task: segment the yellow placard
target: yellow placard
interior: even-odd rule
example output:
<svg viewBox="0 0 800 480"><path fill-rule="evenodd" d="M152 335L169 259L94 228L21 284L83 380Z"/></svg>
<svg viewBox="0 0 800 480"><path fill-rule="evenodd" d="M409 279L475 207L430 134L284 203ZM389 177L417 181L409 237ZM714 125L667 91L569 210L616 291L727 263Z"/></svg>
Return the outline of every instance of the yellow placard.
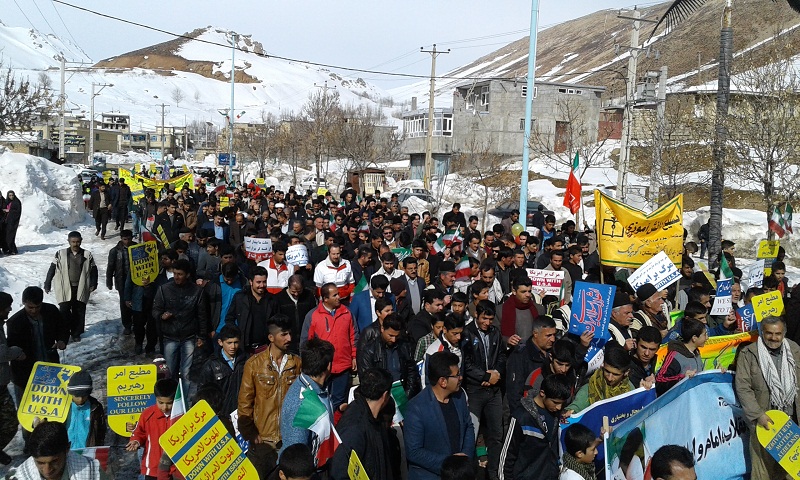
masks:
<svg viewBox="0 0 800 480"><path fill-rule="evenodd" d="M155 403L154 386L157 380L157 367L152 364L147 365L112 366L107 369L107 411L109 427L120 436L127 437L131 436L128 426L132 426L137 422L142 411Z"/></svg>
<svg viewBox="0 0 800 480"><path fill-rule="evenodd" d="M359 458L355 451L356 450L351 450L351 454L349 458L348 469L348 475L350 480L369 480L369 479Z"/></svg>
<svg viewBox="0 0 800 480"><path fill-rule="evenodd" d="M26 431L32 431L35 418L64 423L70 411L71 397L67 390L68 383L71 376L82 368L75 366L41 362L36 362L21 400L17 415L20 424Z"/></svg>
<svg viewBox="0 0 800 480"><path fill-rule="evenodd" d="M760 259L773 259L777 257L780 245L780 241L776 240L761 240L758 245L757 258Z"/></svg>
<svg viewBox="0 0 800 480"><path fill-rule="evenodd" d="M775 291L752 297L752 304L757 321L760 322L765 318L771 316L782 316L784 313L784 304L781 292L777 290Z"/></svg>
<svg viewBox="0 0 800 480"><path fill-rule="evenodd" d="M159 269L159 261L157 245L155 241L149 241L134 245L128 247L129 262L132 282L139 286L143 286L147 283L153 282L157 277Z"/></svg>
<svg viewBox="0 0 800 480"><path fill-rule="evenodd" d="M229 433L206 401L201 400L171 426L159 439L159 444L172 460L178 470L188 479L245 479L258 478L258 474L249 459L246 458L238 444Z"/></svg>
<svg viewBox="0 0 800 480"><path fill-rule="evenodd" d="M800 479L800 436L800 429L787 414L779 410L770 410L764 413L774 422L767 428L756 426L756 432L759 442L766 450L793 479Z"/></svg>
<svg viewBox="0 0 800 480"><path fill-rule="evenodd" d="M136 174L131 173L131 171L120 167L119 172L119 178L125 179L125 182L131 189L134 202L138 202L144 195L144 190L149 187L155 190L157 198L160 194L161 190L168 184L176 186L176 189L180 190L184 183L188 183L191 189L194 185L194 175L190 172L168 180L155 180Z"/></svg>
<svg viewBox="0 0 800 480"><path fill-rule="evenodd" d="M230 198L226 195L222 194L219 198L219 203L221 208L224 208L230 206Z"/></svg>
<svg viewBox="0 0 800 480"><path fill-rule="evenodd" d="M162 226L158 225L156 228L156 233L164 248L168 248L170 247L170 243L168 238Z"/></svg>
<svg viewBox="0 0 800 480"><path fill-rule="evenodd" d="M107 183L110 181L112 174L113 173L109 170L106 170L102 172L102 176L105 183Z"/></svg>
<svg viewBox="0 0 800 480"><path fill-rule="evenodd" d="M329 190L323 187L319 187L317 190L316 194L319 196L323 196L327 194Z"/></svg>
<svg viewBox="0 0 800 480"><path fill-rule="evenodd" d="M648 214L614 199L595 189L596 227L600 260L602 264L623 267L638 267L663 250L674 264L680 265L683 251L683 227L682 223L683 207L682 194L677 196L653 212Z"/></svg>
<svg viewBox="0 0 800 480"><path fill-rule="evenodd" d="M255 183L258 185L263 188L266 185L265 178L259 177L255 179Z"/></svg>

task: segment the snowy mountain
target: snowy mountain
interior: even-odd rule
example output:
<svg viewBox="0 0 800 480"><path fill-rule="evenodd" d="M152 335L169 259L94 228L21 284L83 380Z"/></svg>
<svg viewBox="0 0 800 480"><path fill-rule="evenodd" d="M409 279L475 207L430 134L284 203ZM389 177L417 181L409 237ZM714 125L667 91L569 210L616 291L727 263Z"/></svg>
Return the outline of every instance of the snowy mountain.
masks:
<svg viewBox="0 0 800 480"><path fill-rule="evenodd" d="M632 26L632 20L618 18L618 10L602 10L541 30L537 38L536 80L606 86L608 96L623 96ZM653 23L643 22L640 31L640 42L650 47L649 55L640 55L638 69L640 75L649 70L658 70L663 64L669 67L669 83L672 90L716 81L718 64L720 19L724 5L724 1L709 1L671 32L664 33L663 25L650 40ZM796 45L800 40L800 17L784 2L766 2L762 0L736 0L733 11L735 71L737 67L736 58L745 52L752 54L757 65L775 61L767 52L761 53L759 48L767 44L775 34L780 33L782 41ZM470 82L470 78L500 77L526 79L529 41L526 36L448 73L439 72L443 79L437 81L436 106L449 106L452 102L452 91L455 86ZM427 104L429 82L425 80L389 91L397 101L407 101L413 96L417 96L421 107ZM658 20L673 1L639 8L642 20ZM796 54L796 48L787 48L786 55Z"/></svg>
<svg viewBox="0 0 800 480"><path fill-rule="evenodd" d="M186 34L180 38L100 61L91 67L68 65L66 90L68 107L76 115L89 113L92 84L112 84L95 97L95 113L115 111L130 115L133 130L151 130L160 124L160 104L167 103L166 125L182 126L193 120L210 121L220 126L224 121L218 110L230 107L230 84L231 48L227 41L227 30L207 27ZM236 52L235 110L240 122L259 121L264 113L300 112L309 95L326 85L339 93L342 104L368 103L374 106L386 93L357 77L341 75L323 68L263 56L265 49L249 35L241 35L236 43L241 50ZM58 54L64 52L68 60L79 60L80 49L53 36L43 37L34 31L0 25L0 50L6 63L13 65L15 72L35 80L42 70L51 78L53 87L57 90L60 80ZM382 118L391 119L391 109L387 108Z"/></svg>

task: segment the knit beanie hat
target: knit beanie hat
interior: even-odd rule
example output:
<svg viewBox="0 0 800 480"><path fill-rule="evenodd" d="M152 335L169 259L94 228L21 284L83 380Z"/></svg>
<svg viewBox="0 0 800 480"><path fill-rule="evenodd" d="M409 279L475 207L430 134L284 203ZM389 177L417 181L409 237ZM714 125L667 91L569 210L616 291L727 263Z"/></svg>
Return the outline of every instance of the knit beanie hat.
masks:
<svg viewBox="0 0 800 480"><path fill-rule="evenodd" d="M649 283L640 286L636 291L636 295L639 301L644 301L655 295L658 291L655 286Z"/></svg>
<svg viewBox="0 0 800 480"><path fill-rule="evenodd" d="M81 370L72 375L69 381L67 390L70 395L82 397L88 396L91 394L93 386L91 375L87 371Z"/></svg>

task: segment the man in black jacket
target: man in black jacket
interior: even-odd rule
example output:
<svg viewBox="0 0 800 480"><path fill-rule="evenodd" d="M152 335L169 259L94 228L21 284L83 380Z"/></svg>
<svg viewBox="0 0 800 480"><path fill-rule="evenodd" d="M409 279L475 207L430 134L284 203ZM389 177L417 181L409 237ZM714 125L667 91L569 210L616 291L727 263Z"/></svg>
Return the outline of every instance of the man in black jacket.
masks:
<svg viewBox="0 0 800 480"><path fill-rule="evenodd" d="M156 216L153 226L153 233L159 241L167 240L168 245L164 245L165 248L171 245L179 239L179 231L184 225L184 220L182 215L177 212L177 203L174 199L167 202L167 211Z"/></svg>
<svg viewBox="0 0 800 480"><path fill-rule="evenodd" d="M104 183L100 183L98 189L91 194L90 205L96 225L96 231L95 236L100 235L102 240L105 240L105 236L108 222L113 208L111 196L107 189L107 185Z"/></svg>
<svg viewBox="0 0 800 480"><path fill-rule="evenodd" d="M126 304L124 296L124 289L127 279L130 274L130 270L128 248L132 243L133 234L131 230L124 229L120 234L120 240L117 245L110 250L106 272L106 285L109 290L116 287L119 297L121 320L124 330L124 335L130 335L132 326L132 309Z"/></svg>
<svg viewBox="0 0 800 480"><path fill-rule="evenodd" d="M40 287L30 286L23 291L22 297L23 309L14 314L7 322L7 343L9 347L17 347L21 348L25 356L24 360L19 360L11 363L12 379L15 386L15 394L19 403L26 387L35 362L40 361L55 363L60 363L58 350L64 350L69 337L69 324L64 320L57 306L43 302L44 293Z"/></svg>
<svg viewBox="0 0 800 480"><path fill-rule="evenodd" d="M412 338L415 345L424 336L431 332L432 328L432 317L440 315L443 309L443 305L445 294L441 290L426 289L423 298L423 307L418 314L413 317L409 322L407 326L407 333Z"/></svg>
<svg viewBox="0 0 800 480"><path fill-rule="evenodd" d="M244 364L248 357L239 346L241 333L237 327L230 325L226 325L220 331L217 337L217 342L221 350L212 354L206 361L201 370L199 377L201 386L209 383L213 383L220 387L224 395L221 414L228 415L236 409Z"/></svg>
<svg viewBox="0 0 800 480"><path fill-rule="evenodd" d="M501 389L501 382L505 374L507 348L498 328L493 325L495 314L494 305L487 300L481 300L476 307L477 318L466 327L463 341L464 371L463 385L469 399L469 409L484 428L484 437L488 455L488 464L487 471L489 479L497 479L503 430L503 409Z"/></svg>
<svg viewBox="0 0 800 480"><path fill-rule="evenodd" d="M506 392L508 399L509 409L512 413L519 406L524 384L531 372L550 363L551 349L555 342L556 326L554 321L551 317L539 316L533 322L532 326L533 332L531 336L524 344L519 346L509 355L506 370Z"/></svg>
<svg viewBox="0 0 800 480"><path fill-rule="evenodd" d="M203 296L203 289L190 280L191 265L187 259L178 259L172 267L173 279L160 287L155 296L152 313L157 322L165 359L170 370L174 375L179 371L183 379L185 392L191 392L190 374L195 348L201 348L207 335L208 317L207 306Z"/></svg>
<svg viewBox="0 0 800 480"><path fill-rule="evenodd" d="M361 373L361 383L356 392L355 399L349 405L336 427L341 440L332 460L330 474L332 480L347 480L351 478L348 473L351 452L355 452L364 468L364 472L369 479L394 480L390 459L389 431L380 413L389 402L392 379L388 372L379 368L373 368Z"/></svg>
<svg viewBox="0 0 800 480"><path fill-rule="evenodd" d="M377 320L364 330L359 339L356 357L360 382L364 384L365 378L362 374L372 368L379 368L387 370L390 374L393 382L398 380L402 382L407 397L411 400L421 389L421 381L418 369L413 357L413 347L407 339L402 334L402 326L395 314L391 314L384 319L382 324Z"/></svg>
<svg viewBox="0 0 800 480"><path fill-rule="evenodd" d="M266 291L268 273L264 267L256 266L250 270L250 288L236 293L226 315L225 325L236 325L241 331L241 341L244 351L251 355L259 353L268 347L268 333L267 322L275 313L274 297Z"/></svg>
<svg viewBox="0 0 800 480"><path fill-rule="evenodd" d="M291 339L289 346L289 351L299 356L299 341L302 330L304 320L307 314L316 307L317 303L312 292L308 289L304 288L303 278L300 274L295 274L290 277L288 281L288 286L275 296L275 306L277 312L287 316L292 321Z"/></svg>

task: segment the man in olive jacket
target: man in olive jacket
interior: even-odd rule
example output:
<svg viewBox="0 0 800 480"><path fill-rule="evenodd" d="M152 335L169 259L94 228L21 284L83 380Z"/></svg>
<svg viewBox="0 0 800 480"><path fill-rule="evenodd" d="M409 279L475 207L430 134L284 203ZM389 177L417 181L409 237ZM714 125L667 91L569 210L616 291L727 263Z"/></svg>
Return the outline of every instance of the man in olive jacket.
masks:
<svg viewBox="0 0 800 480"><path fill-rule="evenodd" d="M800 346L794 342L785 338L786 324L782 317L767 317L762 320L761 327L762 333L757 341L741 349L738 358L735 379L735 391L751 428L750 438L751 478L755 480L766 480L786 477L786 472L759 443L756 432L760 428L768 428L772 422L765 412L774 409L780 410L794 418L800 418L798 379L800 379Z"/></svg>

